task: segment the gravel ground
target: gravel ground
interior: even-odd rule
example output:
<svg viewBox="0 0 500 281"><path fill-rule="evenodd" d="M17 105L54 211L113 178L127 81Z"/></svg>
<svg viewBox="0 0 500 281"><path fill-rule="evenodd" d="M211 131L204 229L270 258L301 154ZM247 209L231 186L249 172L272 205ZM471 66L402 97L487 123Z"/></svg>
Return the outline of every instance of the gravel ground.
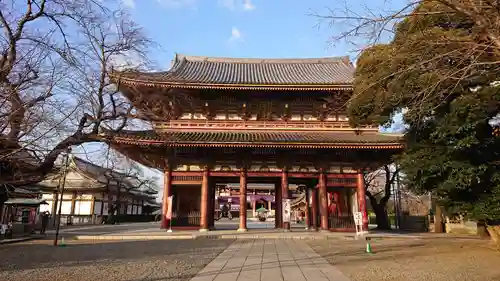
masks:
<svg viewBox="0 0 500 281"><path fill-rule="evenodd" d="M462 240L447 238L434 239L388 239L372 240L371 243L374 253L366 255L364 241L317 240L307 242L312 248L354 281L412 281L416 280L429 281L500 281L500 253L492 248L488 241L476 239Z"/></svg>
<svg viewBox="0 0 500 281"><path fill-rule="evenodd" d="M95 242L69 241L66 247L53 247L51 241L41 240L0 246L0 280L4 281L11 280L20 281L27 280L60 281L75 280L125 280L129 281L142 280L158 281L163 280L188 280L231 244L233 240L171 240L157 241Z"/></svg>

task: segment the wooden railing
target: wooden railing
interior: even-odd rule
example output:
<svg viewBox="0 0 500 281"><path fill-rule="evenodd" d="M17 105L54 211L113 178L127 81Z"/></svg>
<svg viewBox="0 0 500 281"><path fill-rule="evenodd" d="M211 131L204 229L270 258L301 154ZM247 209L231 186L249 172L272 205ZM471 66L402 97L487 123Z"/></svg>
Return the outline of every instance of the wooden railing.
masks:
<svg viewBox="0 0 500 281"><path fill-rule="evenodd" d="M246 130L271 129L290 129L313 130L351 130L353 129L347 121L287 121L289 122L281 121L249 121L233 120L235 121L227 120L220 121L198 120L174 120L167 122L156 122L154 125L156 129L191 129L195 128L202 129L213 129L217 128L226 129ZM374 125L369 126L363 126L356 129L367 130L378 130L378 126Z"/></svg>
<svg viewBox="0 0 500 281"><path fill-rule="evenodd" d="M190 211L192 212L185 213L181 213L173 212L172 215L172 226L198 226L200 225L201 217L201 213L198 211Z"/></svg>
<svg viewBox="0 0 500 281"><path fill-rule="evenodd" d="M354 219L352 215L344 215L332 216L330 215L328 219L329 227L330 229L339 230L355 230L355 224Z"/></svg>

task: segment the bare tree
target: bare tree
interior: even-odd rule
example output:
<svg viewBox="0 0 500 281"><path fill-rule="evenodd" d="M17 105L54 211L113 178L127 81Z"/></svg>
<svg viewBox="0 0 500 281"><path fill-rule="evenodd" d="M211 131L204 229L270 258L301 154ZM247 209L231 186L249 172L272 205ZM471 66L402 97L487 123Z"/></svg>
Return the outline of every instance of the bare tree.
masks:
<svg viewBox="0 0 500 281"><path fill-rule="evenodd" d="M472 0L412 0L401 4L386 0L383 5L374 8L364 6L356 7L347 2L337 9L329 9L324 13L313 13L320 21L325 21L334 27L334 32L329 41L332 45L342 41L347 41L359 52L365 52L365 59L376 54L393 58L387 62L374 60L378 69L390 69L390 75L383 71L377 72L366 71L371 75L370 82L362 83L363 78L359 78L350 102L356 106L363 107L357 100L366 99L374 92L385 92L386 103L400 103L411 109L406 115L424 116L430 109L424 104L432 104L448 99L451 93L459 89L487 85L498 80L498 72L500 68L500 4L496 1ZM470 28L470 33L451 32L447 34L432 33L432 28L424 33L424 29L429 25L428 21L438 21L437 17L448 17L456 22L456 26L443 26L443 29ZM419 85L407 85L408 89L403 87L397 92L391 92L386 84L396 81L404 81L429 72L439 67L440 72L434 71L432 77L428 77L428 81ZM398 46L382 49L380 44L391 41ZM377 112L384 109L359 108L365 111L371 110ZM380 114L389 115L394 113L381 112ZM407 96L400 93L412 92ZM414 32L414 36L407 35ZM449 24L443 21L443 25Z"/></svg>
<svg viewBox="0 0 500 281"><path fill-rule="evenodd" d="M0 39L0 136L3 142L18 143L18 149L5 150L0 155L0 159L5 159L23 149L35 150L41 158L41 163L36 169L40 177L32 180L26 179L26 183L39 180L52 169L60 153L69 147L89 142L100 142L104 140L98 129L104 127L116 131L120 130L131 124L131 120L136 117L133 106L120 94L110 80L110 75L114 66L123 65L124 57L131 56L146 64L146 53L152 43L135 23L129 19L123 9L111 10L105 6L106 1L94 0L77 0L73 1L53 0L28 0L9 3L0 3L0 26L3 32ZM7 178L1 177L0 184ZM143 67L142 63L134 67Z"/></svg>
<svg viewBox="0 0 500 281"><path fill-rule="evenodd" d="M370 204L376 216L377 229L390 230L391 226L388 215L388 202L393 197L392 190L393 185L399 173L399 168L397 168L393 171L390 170L392 165L386 164L381 168L373 172L365 174L364 178L366 191L365 192L370 202Z"/></svg>
<svg viewBox="0 0 500 281"><path fill-rule="evenodd" d="M107 183L107 193L115 195L108 200L108 223L117 223L119 218L122 213L122 209L125 205L123 199L131 195L147 197L149 196L156 195L158 191L158 178L154 177L145 177L140 166L135 162L115 151L108 148L103 160L103 166L106 170L105 176Z"/></svg>

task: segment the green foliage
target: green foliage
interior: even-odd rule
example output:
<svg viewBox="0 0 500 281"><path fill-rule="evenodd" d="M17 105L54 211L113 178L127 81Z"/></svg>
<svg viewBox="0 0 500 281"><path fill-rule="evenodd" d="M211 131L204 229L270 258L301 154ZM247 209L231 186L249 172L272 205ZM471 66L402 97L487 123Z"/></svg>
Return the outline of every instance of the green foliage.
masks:
<svg viewBox="0 0 500 281"><path fill-rule="evenodd" d="M396 26L394 39L388 44L377 45L364 51L358 60L354 88L354 95L348 109L353 125L374 122L386 125L396 111L407 109L403 119L410 126L406 133L407 148L400 160L408 185L418 192L434 192L446 206L465 212L477 218L500 219L500 139L493 135L492 123L500 111L500 87L491 86L492 82L500 80L500 58L484 35L484 30L477 27L473 21L464 15L430 1L426 1L415 9L414 13Z"/></svg>

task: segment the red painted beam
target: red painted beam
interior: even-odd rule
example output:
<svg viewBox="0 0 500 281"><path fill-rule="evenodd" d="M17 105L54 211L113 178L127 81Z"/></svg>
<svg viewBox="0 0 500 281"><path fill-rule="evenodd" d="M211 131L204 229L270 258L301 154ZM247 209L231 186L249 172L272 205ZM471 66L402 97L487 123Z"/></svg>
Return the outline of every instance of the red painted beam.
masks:
<svg viewBox="0 0 500 281"><path fill-rule="evenodd" d="M288 172L288 178L317 178L319 175L319 173ZM210 171L209 174L210 176L229 177L239 177L239 171ZM248 172L247 175L249 177L281 177L281 172ZM344 174L336 173L334 174L326 174L327 179L356 179L358 174ZM174 176L199 176L201 177L203 173L200 171L173 171L172 174Z"/></svg>

